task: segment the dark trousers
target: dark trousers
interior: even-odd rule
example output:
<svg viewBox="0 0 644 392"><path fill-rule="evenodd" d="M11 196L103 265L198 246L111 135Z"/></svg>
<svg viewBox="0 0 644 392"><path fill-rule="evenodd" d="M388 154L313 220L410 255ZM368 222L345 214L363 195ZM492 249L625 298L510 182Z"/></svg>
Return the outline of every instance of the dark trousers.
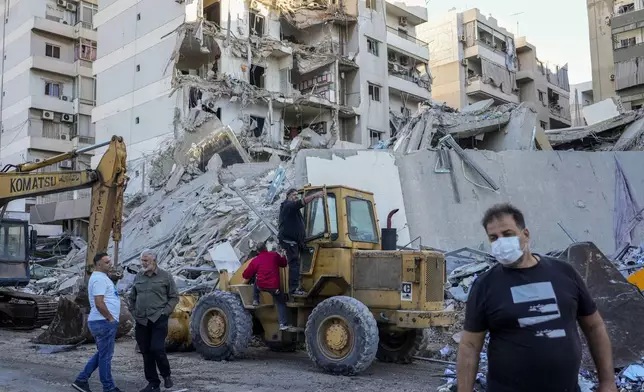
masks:
<svg viewBox="0 0 644 392"><path fill-rule="evenodd" d="M300 284L301 280L300 275L300 267L301 269L300 260L300 248L298 244L289 242L280 241L281 248L285 250L289 268L289 292L292 293L297 289L300 288Z"/></svg>
<svg viewBox="0 0 644 392"><path fill-rule="evenodd" d="M281 290L277 289L261 289L254 283L253 300L259 303L260 292L263 291L271 294L278 312L278 318L280 325L288 325L288 310L286 304L286 299L284 294Z"/></svg>
<svg viewBox="0 0 644 392"><path fill-rule="evenodd" d="M170 365L165 350L165 341L168 331L168 316L162 316L153 324L149 319L146 326L136 322L135 333L136 340L143 357L145 378L151 384L157 388L160 384L160 380L157 371L157 366L161 376L166 377L170 376Z"/></svg>

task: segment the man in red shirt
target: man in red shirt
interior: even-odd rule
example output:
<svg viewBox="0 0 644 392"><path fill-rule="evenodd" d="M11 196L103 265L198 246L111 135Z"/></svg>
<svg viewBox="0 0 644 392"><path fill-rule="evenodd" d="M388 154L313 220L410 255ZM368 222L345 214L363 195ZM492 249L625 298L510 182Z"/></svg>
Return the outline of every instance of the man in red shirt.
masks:
<svg viewBox="0 0 644 392"><path fill-rule="evenodd" d="M287 259L279 253L267 250L265 243L260 243L257 247L258 254L249 264L242 274L243 278L247 281L255 277L255 285L253 305L258 307L259 303L259 291L269 292L273 297L276 306L278 311L278 317L280 325L280 330L285 330L289 328L288 323L288 311L285 301L284 294L280 289L280 268L287 267Z"/></svg>

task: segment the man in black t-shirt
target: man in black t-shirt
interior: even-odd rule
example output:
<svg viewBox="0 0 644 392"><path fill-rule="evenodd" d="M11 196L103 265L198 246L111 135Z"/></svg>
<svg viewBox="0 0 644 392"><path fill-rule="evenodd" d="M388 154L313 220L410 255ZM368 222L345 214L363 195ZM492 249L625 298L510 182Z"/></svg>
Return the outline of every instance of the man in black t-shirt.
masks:
<svg viewBox="0 0 644 392"><path fill-rule="evenodd" d="M472 392L478 368L479 357L487 332L490 336L488 348L488 392L578 392L578 374L581 362L581 343L577 327L577 322L585 335L598 372L599 382L598 392L617 392L613 365L611 344L602 318L581 277L572 266L565 262L531 253L528 246L530 235L521 212L509 204L492 206L485 214L482 222L491 243L492 253L499 263L475 280L468 297L463 335L459 345L457 368L458 392Z"/></svg>
<svg viewBox="0 0 644 392"><path fill-rule="evenodd" d="M286 193L286 197L280 207L279 220L278 239L281 247L286 252L289 268L289 293L293 295L306 295L301 288L300 269L300 251L304 246L306 234L304 220L300 210L314 199L325 196L322 191L307 196L299 200L297 189L291 188Z"/></svg>

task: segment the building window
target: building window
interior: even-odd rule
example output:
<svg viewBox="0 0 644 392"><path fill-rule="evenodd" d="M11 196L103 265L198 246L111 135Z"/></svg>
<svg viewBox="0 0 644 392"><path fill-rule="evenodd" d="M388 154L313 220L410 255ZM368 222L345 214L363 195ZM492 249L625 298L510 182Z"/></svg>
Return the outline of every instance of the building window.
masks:
<svg viewBox="0 0 644 392"><path fill-rule="evenodd" d="M50 57L60 59L60 48L61 47L50 44L46 44L45 56Z"/></svg>
<svg viewBox="0 0 644 392"><path fill-rule="evenodd" d="M624 48L637 45L637 42L636 37L632 37L625 39L621 39L620 44L620 48Z"/></svg>
<svg viewBox="0 0 644 392"><path fill-rule="evenodd" d="M369 84L368 90L369 96L372 101L375 101L380 102L380 87L372 84Z"/></svg>
<svg viewBox="0 0 644 392"><path fill-rule="evenodd" d="M376 56L379 56L379 52L378 41L375 40L370 38L367 38L367 40L368 52Z"/></svg>
<svg viewBox="0 0 644 392"><path fill-rule="evenodd" d="M619 14L622 14L630 12L635 11L635 5L634 3L630 3L628 4L620 5L617 10L618 15Z"/></svg>
<svg viewBox="0 0 644 392"><path fill-rule="evenodd" d="M81 38L81 41L75 45L75 60L94 61L96 60L97 48L97 42L93 41L87 39Z"/></svg>
<svg viewBox="0 0 644 392"><path fill-rule="evenodd" d="M250 75L250 84L252 85L260 88L264 88L264 80L265 68L257 65L253 65L251 66Z"/></svg>
<svg viewBox="0 0 644 392"><path fill-rule="evenodd" d="M544 93L542 91L538 91L538 97L540 102L545 103L544 100Z"/></svg>
<svg viewBox="0 0 644 392"><path fill-rule="evenodd" d="M135 119L135 124L139 124L140 123L140 119L141 118L137 117Z"/></svg>
<svg viewBox="0 0 644 392"><path fill-rule="evenodd" d="M136 66L136 70L138 73L141 69L140 65L137 64Z"/></svg>
<svg viewBox="0 0 644 392"><path fill-rule="evenodd" d="M265 119L261 117L251 116L250 115L251 125L251 131L255 137L261 137L262 134L264 129Z"/></svg>
<svg viewBox="0 0 644 392"><path fill-rule="evenodd" d="M377 131L378 130L369 129L370 137L370 147L371 147L375 145L380 141L382 140L383 132Z"/></svg>
<svg viewBox="0 0 644 392"><path fill-rule="evenodd" d="M542 121L540 121L540 125L543 130L547 130L548 128L548 126L546 122Z"/></svg>
<svg viewBox="0 0 644 392"><path fill-rule="evenodd" d="M45 82L45 95L46 95L54 97L60 97L62 88L60 83L49 82Z"/></svg>
<svg viewBox="0 0 644 392"><path fill-rule="evenodd" d="M403 66L407 66L409 63L409 57L404 55L401 55L399 60L401 65Z"/></svg>
<svg viewBox="0 0 644 392"><path fill-rule="evenodd" d="M366 8L369 9L376 11L377 11L377 0L366 0Z"/></svg>
<svg viewBox="0 0 644 392"><path fill-rule="evenodd" d="M249 21L250 35L263 36L264 30L264 25L265 19L263 16L256 13L250 10L249 15Z"/></svg>
<svg viewBox="0 0 644 392"><path fill-rule="evenodd" d="M137 20L140 21L141 19L141 15L139 12L137 15Z"/></svg>
<svg viewBox="0 0 644 392"><path fill-rule="evenodd" d="M93 18L98 11L98 6L93 4L87 3L82 3L80 14L80 20L84 27L89 29L93 29Z"/></svg>

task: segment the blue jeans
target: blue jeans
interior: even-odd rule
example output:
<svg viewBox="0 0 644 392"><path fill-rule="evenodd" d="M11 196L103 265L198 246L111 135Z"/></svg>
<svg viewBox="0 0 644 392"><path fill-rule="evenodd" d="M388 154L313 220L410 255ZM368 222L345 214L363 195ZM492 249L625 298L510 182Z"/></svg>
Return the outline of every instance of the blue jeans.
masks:
<svg viewBox="0 0 644 392"><path fill-rule="evenodd" d="M118 322L111 323L106 320L89 321L88 326L90 331L95 338L98 351L94 355L88 362L84 369L78 376L76 381L83 382L87 382L94 371L98 368L101 384L102 382L104 392L110 392L116 389L111 373L111 361L113 356L115 344L115 338L118 326Z"/></svg>
<svg viewBox="0 0 644 392"><path fill-rule="evenodd" d="M286 300L284 294L278 289L260 289L255 282L253 290L253 300L259 303L260 293L262 291L270 293L273 297L275 306L276 306L278 313L278 318L280 325L288 325L288 310L286 304Z"/></svg>

